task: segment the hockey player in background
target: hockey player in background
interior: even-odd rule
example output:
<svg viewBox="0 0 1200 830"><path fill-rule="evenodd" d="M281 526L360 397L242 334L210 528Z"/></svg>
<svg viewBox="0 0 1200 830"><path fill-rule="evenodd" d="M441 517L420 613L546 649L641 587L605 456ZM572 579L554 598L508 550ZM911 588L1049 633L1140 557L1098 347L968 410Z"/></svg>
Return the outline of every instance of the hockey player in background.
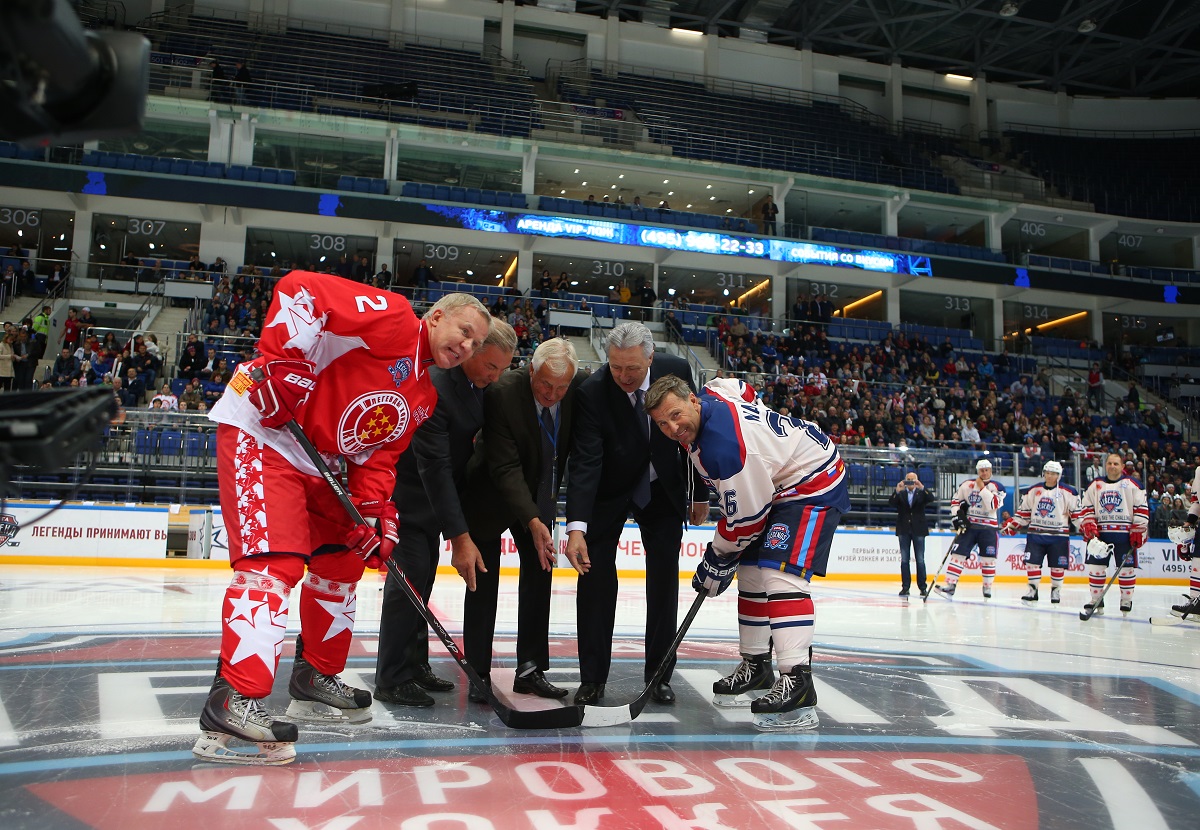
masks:
<svg viewBox="0 0 1200 830"><path fill-rule="evenodd" d="M764 405L749 386L735 379L719 379L709 382L697 397L680 378L664 376L653 383L645 396L645 409L662 432L685 447L694 466L717 495L721 517L692 583L695 590L717 596L738 576L739 645L743 660L732 674L714 683L714 703L721 706L744 706L749 702L756 728L765 731L795 731L817 727L816 692L810 672L815 613L810 584L812 576L825 576L832 539L841 517L850 508L845 467L834 443L812 423L783 416ZM772 644L780 673L777 680L771 665Z"/></svg>
<svg viewBox="0 0 1200 830"><path fill-rule="evenodd" d="M1190 491L1190 505L1185 521L1168 527L1168 535L1171 541L1176 543L1178 554L1181 560L1189 562L1189 591L1183 603L1172 606L1172 615L1200 622L1200 557L1196 557L1195 542L1197 526L1200 522L1200 467L1197 467Z"/></svg>
<svg viewBox="0 0 1200 830"><path fill-rule="evenodd" d="M487 336L491 319L481 302L466 294L447 294L418 321L406 299L332 276L295 271L278 281L258 347L260 356L237 369L209 417L217 423L218 484L234 574L222 604L222 635L217 675L200 717L202 733L192 752L204 760L250 764L283 764L295 759L296 725L272 718L262 704L272 689L285 634L290 593L302 580L300 633L289 685L291 718L321 723L361 723L370 719L371 694L340 681L352 637L357 585L366 567L380 568L398 541L398 515L392 497L397 459L434 408L437 395L428 372L431 364L448 369L466 360ZM344 473L353 502L372 525L355 525L285 425L293 418L334 470ZM234 737L257 744L257 752L227 746Z"/></svg>
<svg viewBox="0 0 1200 830"><path fill-rule="evenodd" d="M1005 498L1004 486L992 479L992 463L986 459L981 459L976 463L977 478L962 483L951 499L952 526L956 532L949 551L946 586L935 585L933 589L949 599L955 595L957 583L973 550L977 549L983 581L982 593L984 598L991 598L996 569L996 559L998 548L998 511Z"/></svg>
<svg viewBox="0 0 1200 830"><path fill-rule="evenodd" d="M1124 460L1119 453L1109 453L1105 461L1105 476L1090 483L1082 495L1079 527L1088 547L1085 562L1088 572L1090 599L1083 610L1094 615L1104 613L1104 604L1099 600L1105 586L1109 561L1113 559L1119 571L1120 611L1130 613L1136 580L1137 552L1147 541L1149 513L1145 492L1137 481L1124 474Z"/></svg>
<svg viewBox="0 0 1200 830"><path fill-rule="evenodd" d="M1014 516L1009 519L1001 530L1002 535L1013 536L1027 527L1025 564L1029 588L1022 600L1028 602L1038 602L1043 561L1049 565L1051 578L1051 604L1059 604L1061 599L1061 588L1069 561L1069 538L1072 521L1078 520L1080 512L1078 493L1071 486L1059 483L1063 468L1059 462L1051 460L1045 463L1043 469L1043 482L1032 486L1023 497Z"/></svg>

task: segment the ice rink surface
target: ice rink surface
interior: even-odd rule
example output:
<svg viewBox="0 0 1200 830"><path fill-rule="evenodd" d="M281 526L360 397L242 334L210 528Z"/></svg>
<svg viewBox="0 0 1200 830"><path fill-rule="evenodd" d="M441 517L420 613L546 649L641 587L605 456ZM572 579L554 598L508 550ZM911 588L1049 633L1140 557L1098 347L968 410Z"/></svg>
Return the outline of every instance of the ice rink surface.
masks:
<svg viewBox="0 0 1200 830"><path fill-rule="evenodd" d="M896 583L817 581L815 669L820 727L812 732L763 734L752 728L749 711L716 709L710 684L737 664L736 591L705 602L679 654L673 706L650 704L640 718L621 728L510 731L485 707L467 702L462 674L435 639L434 670L458 684L429 710L374 705L373 722L359 727L301 728L296 762L284 767L243 767L198 762L190 751L219 647L217 617L229 572L219 569L4 566L0 573L0 830L166 830L262 828L273 830L422 830L684 828L1113 828L1195 830L1200 824L1200 626L1151 626L1180 596L1177 587L1138 586L1132 614L1079 619L1087 587L1068 584L1062 605L1050 606L1048 582L1036 607L1022 607L1023 584L998 583L994 599L983 601L978 581L962 583L955 601L898 598ZM639 580L622 580L613 670L604 704L628 703L642 691L643 596ZM573 573L557 572L552 617L552 683L577 685ZM359 586L357 631L344 679L371 690L382 584L373 573ZM533 709L558 704L511 692L517 579L504 577L493 682L513 706ZM442 574L431 605L453 635L461 632L462 588L457 576ZM270 709L283 713L295 638L288 636ZM681 581L681 609L695 596ZM297 631L295 591L289 633Z"/></svg>

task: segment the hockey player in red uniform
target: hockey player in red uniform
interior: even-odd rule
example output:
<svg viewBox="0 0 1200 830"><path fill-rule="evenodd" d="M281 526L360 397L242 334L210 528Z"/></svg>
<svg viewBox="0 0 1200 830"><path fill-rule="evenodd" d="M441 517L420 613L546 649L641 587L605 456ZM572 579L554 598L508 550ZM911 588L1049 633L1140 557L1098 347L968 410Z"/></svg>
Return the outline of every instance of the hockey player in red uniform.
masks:
<svg viewBox="0 0 1200 830"><path fill-rule="evenodd" d="M738 576L739 643L743 661L731 675L714 683L714 704L725 706L750 706L756 728L763 731L795 731L817 727L816 692L810 671L815 608L811 597L810 578L825 575L832 539L841 517L850 507L844 465L834 443L813 424L769 410L746 384L729 378L708 382L698 398L679 377L665 376L652 383L645 397L645 409L663 433L686 447L693 465L717 494L722 515L692 584L697 591L718 595ZM773 643L780 673L777 681L770 663Z"/></svg>
<svg viewBox="0 0 1200 830"><path fill-rule="evenodd" d="M981 459L976 464L977 478L963 482L953 496L950 505L956 535L951 544L945 587L934 584L934 590L948 598L953 598L959 578L973 550L977 548L983 582L982 594L985 599L991 598L998 544L998 528L997 513L1004 499L1004 487L992 478L992 463L986 459Z"/></svg>
<svg viewBox="0 0 1200 830"><path fill-rule="evenodd" d="M1059 462L1050 459L1043 467L1044 481L1032 486L1023 497L1014 516L1007 521L1001 531L1003 535L1012 536L1028 527L1025 551L1026 574L1029 587L1022 600L1026 602L1038 602L1043 560L1047 561L1051 576L1051 604L1058 604L1066 570L1069 564L1069 539L1072 522L1080 518L1079 496L1073 487L1059 483L1063 468Z"/></svg>
<svg viewBox="0 0 1200 830"><path fill-rule="evenodd" d="M419 320L403 297L328 275L294 271L278 281L254 360L238 367L209 417L217 423L218 483L233 575L222 606L222 637L217 675L200 717L202 733L192 752L201 759L244 764L283 764L295 759L296 725L271 718L262 703L272 689L286 629L290 592L303 580L299 606L302 624L289 686L291 718L322 723L361 723L370 719L371 694L340 681L352 636L358 583L366 567L381 567L398 540L398 517L392 496L397 459L437 402L428 367L453 368L470 356L488 334L490 316L480 301L466 294L446 294ZM354 525L284 424L294 418L323 457L344 477L357 508L374 526ZM257 744L257 752L227 746L234 737Z"/></svg>
<svg viewBox="0 0 1200 830"><path fill-rule="evenodd" d="M1102 615L1104 607L1100 598L1105 585L1109 560L1113 559L1119 571L1120 609L1125 614L1131 612L1138 564L1137 552L1147 541L1149 513L1145 492L1137 481L1124 474L1124 462L1121 455L1110 452L1105 461L1105 477L1097 479L1089 485L1082 495L1079 527L1088 546L1086 560L1091 598L1084 611Z"/></svg>

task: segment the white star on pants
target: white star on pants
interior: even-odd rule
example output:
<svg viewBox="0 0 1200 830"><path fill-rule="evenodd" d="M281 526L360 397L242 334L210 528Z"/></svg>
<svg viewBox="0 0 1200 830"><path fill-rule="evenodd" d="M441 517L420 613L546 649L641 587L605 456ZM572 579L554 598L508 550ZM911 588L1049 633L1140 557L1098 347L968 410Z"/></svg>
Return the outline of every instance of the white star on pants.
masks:
<svg viewBox="0 0 1200 830"><path fill-rule="evenodd" d="M356 594L352 593L338 601L317 600L317 604L329 612L332 618L329 628L322 640L327 641L343 631L353 632L356 607Z"/></svg>
<svg viewBox="0 0 1200 830"><path fill-rule="evenodd" d="M230 660L230 664L236 664L249 657L256 656L260 658L269 671L274 672L281 650L286 628L287 616L286 606L279 614L273 614L267 603L263 602L259 607L253 610L252 620L233 618L228 622L228 628L239 636L239 642Z"/></svg>

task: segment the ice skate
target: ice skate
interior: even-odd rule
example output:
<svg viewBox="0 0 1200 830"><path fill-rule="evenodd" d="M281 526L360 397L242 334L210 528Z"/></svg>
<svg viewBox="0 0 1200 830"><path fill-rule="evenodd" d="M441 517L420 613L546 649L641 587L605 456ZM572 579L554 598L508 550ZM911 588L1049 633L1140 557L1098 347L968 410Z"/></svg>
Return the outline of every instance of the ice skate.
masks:
<svg viewBox="0 0 1200 830"><path fill-rule="evenodd" d="M817 728L819 722L815 708L817 697L811 674L811 668L807 665L795 665L788 674L780 674L774 685L767 694L753 701L751 705L755 727L761 731L802 731Z"/></svg>
<svg viewBox="0 0 1200 830"><path fill-rule="evenodd" d="M1021 597L1021 601L1031 603L1039 601L1039 587L1033 584L1029 584L1027 592Z"/></svg>
<svg viewBox="0 0 1200 830"><path fill-rule="evenodd" d="M985 584L982 589L982 595L984 599L990 599L992 596L992 590L990 585Z"/></svg>
<svg viewBox="0 0 1200 830"><path fill-rule="evenodd" d="M201 760L250 765L280 765L290 763L296 756L294 745L299 732L294 724L273 719L263 707L260 699L245 697L232 688L226 680L218 676L201 711L200 720L202 731L193 748L192 753ZM255 748L229 748L229 741L235 738L255 744Z"/></svg>
<svg viewBox="0 0 1200 830"><path fill-rule="evenodd" d="M1132 611L1132 600L1120 603L1120 610L1122 614L1127 615Z"/></svg>
<svg viewBox="0 0 1200 830"><path fill-rule="evenodd" d="M1084 609L1085 614L1090 612L1091 616L1099 616L1104 614L1104 606L1103 602L1101 602L1093 608L1093 603L1085 604Z"/></svg>
<svg viewBox="0 0 1200 830"><path fill-rule="evenodd" d="M1196 597L1191 597L1184 603L1172 606L1171 610L1171 614L1176 617L1190 619L1197 618L1200 614L1200 594Z"/></svg>
<svg viewBox="0 0 1200 830"><path fill-rule="evenodd" d="M1059 604L1061 601L1061 589L1058 587L1052 587L1050 600L1051 604Z"/></svg>
<svg viewBox="0 0 1200 830"><path fill-rule="evenodd" d="M286 713L290 717L306 722L332 724L337 723L361 724L371 720L371 694L365 690L357 689L346 684L339 677L321 674L301 656L296 656L288 690L293 699Z"/></svg>
<svg viewBox="0 0 1200 830"><path fill-rule="evenodd" d="M754 699L766 693L775 682L775 674L771 666L771 657L769 653L758 655L743 655L743 660L731 675L713 682L714 705L725 708L742 708L750 706Z"/></svg>
<svg viewBox="0 0 1200 830"><path fill-rule="evenodd" d="M933 590L938 594L949 600L953 600L957 583L945 586L935 584Z"/></svg>

